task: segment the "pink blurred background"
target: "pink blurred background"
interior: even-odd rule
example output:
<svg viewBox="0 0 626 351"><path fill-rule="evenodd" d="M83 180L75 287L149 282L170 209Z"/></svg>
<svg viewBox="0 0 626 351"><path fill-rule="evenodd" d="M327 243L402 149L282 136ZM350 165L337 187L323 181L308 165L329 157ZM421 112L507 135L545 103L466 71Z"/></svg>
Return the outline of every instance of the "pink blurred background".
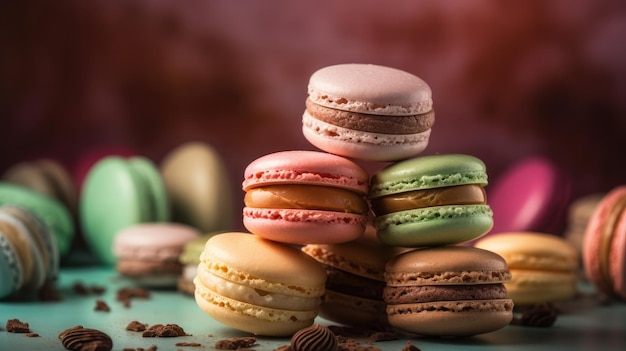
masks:
<svg viewBox="0 0 626 351"><path fill-rule="evenodd" d="M626 136L626 1L424 1L404 0L388 5L378 1L341 2L331 1L269 1L259 2L161 1L64 1L58 2L0 1L0 119L4 133L0 141L0 172L18 161L53 156L71 169L85 152L104 146L128 147L158 162L167 152L184 141L203 140L221 152L233 180L233 192L242 199L240 184L246 164L261 155L281 150L314 149L301 135L301 120L309 75L325 65L350 62L374 63L404 69L421 77L432 87L436 120L426 154L458 152L476 155L485 161L492 181L518 158L538 154L551 158L573 177L573 197L605 190L626 182L624 155ZM243 200L235 201L238 212Z"/></svg>

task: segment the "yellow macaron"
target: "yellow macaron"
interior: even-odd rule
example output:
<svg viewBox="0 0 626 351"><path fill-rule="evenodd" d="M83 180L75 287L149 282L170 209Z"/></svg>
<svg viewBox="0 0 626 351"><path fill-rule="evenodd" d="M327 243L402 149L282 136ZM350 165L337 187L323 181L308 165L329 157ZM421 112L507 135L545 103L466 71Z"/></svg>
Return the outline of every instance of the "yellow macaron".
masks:
<svg viewBox="0 0 626 351"><path fill-rule="evenodd" d="M507 290L507 296L513 300L516 305L528 305L537 303L562 301L572 298L576 292L576 288L578 276L579 258L578 252L573 245L562 238L549 234L533 232L511 232L491 235L475 243L476 247L494 252L503 257L506 261L512 276L511 282L505 283Z"/></svg>
<svg viewBox="0 0 626 351"><path fill-rule="evenodd" d="M303 252L291 246L263 239L253 234L230 232L216 235L208 240L200 257L197 276L194 280L195 288L195 299L200 308L217 321L236 329L258 335L271 336L290 336L301 329L312 325L317 315L322 296L325 290L326 272L320 263Z"/></svg>

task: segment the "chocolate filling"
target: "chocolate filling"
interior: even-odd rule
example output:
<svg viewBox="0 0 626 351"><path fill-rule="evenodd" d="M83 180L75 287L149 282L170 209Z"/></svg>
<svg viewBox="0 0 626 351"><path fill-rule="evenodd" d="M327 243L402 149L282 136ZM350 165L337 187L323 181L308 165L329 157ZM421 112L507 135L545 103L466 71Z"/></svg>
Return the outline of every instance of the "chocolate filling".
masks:
<svg viewBox="0 0 626 351"><path fill-rule="evenodd" d="M363 277L353 274L325 265L325 267L328 276L326 284L326 288L330 290L348 295L374 300L382 300L383 292L385 288L385 282L371 279Z"/></svg>
<svg viewBox="0 0 626 351"><path fill-rule="evenodd" d="M383 296L384 301L390 305L419 303L439 301L478 300L506 299L506 289L503 284L479 284L477 285L467 285L413 286L387 287L384 289Z"/></svg>
<svg viewBox="0 0 626 351"><path fill-rule="evenodd" d="M315 104L311 100L307 98L306 103L307 112L313 117L319 120L345 128L359 131L389 134L414 134L423 132L429 129L433 126L435 119L434 109L424 114L405 116L388 116L358 113L334 109Z"/></svg>

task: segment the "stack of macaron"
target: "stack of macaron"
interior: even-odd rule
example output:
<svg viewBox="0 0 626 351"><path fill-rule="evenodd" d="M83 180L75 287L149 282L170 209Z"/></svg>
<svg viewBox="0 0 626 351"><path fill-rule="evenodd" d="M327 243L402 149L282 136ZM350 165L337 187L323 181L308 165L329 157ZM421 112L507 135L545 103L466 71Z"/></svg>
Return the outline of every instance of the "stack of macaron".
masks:
<svg viewBox="0 0 626 351"><path fill-rule="evenodd" d="M319 310L322 317L343 324L383 324L419 334L453 336L471 335L499 329L512 320L512 304L503 285L510 277L506 262L498 254L471 247L450 247L483 236L493 225L491 208L487 205L484 187L488 182L484 163L475 157L459 154L416 157L426 148L435 119L431 90L423 80L407 72L388 67L365 64L340 64L319 69L310 77L302 128L304 137L321 151L281 151L260 157L249 164L244 173L243 188L245 192L243 221L253 246L263 243L288 250L299 247L326 271L325 289ZM198 269L195 297L201 307L210 315L226 324L245 330L241 322L266 302L243 298L246 304L261 304L253 308L236 307L243 297L223 301L234 289L222 287L240 284L239 276L222 274L232 270L216 263L213 252L220 249L216 236L207 242ZM392 162L371 177L359 163L359 161ZM229 245L228 258L239 257L232 265L251 260L239 253L241 246ZM440 320L433 329L423 328L420 321ZM294 269L304 263L286 263L283 259L281 263ZM280 280L302 278L281 274ZM262 314L255 312L257 324L263 321ZM414 276L435 278L415 281ZM272 264L272 256L263 256ZM457 257L449 263L449 255Z"/></svg>
<svg viewBox="0 0 626 351"><path fill-rule="evenodd" d="M487 202L484 187L487 183L486 167L480 159L466 154L437 154L404 160L393 163L376 172L371 178L369 196L379 239L387 245L416 248L390 259L386 264L384 297L389 324L399 329L421 335L442 336L465 336L485 333L502 328L512 320L513 301L508 298L504 284L512 279L506 261L496 253L472 247L455 245L476 239L486 234L493 225L492 212Z"/></svg>
<svg viewBox="0 0 626 351"><path fill-rule="evenodd" d="M320 308L329 319L345 317L344 322L358 322L358 315L349 316L359 307L374 303L371 313L366 309L362 315L369 321L386 320L382 300L384 265L387 259L397 253L395 247L387 247L376 239L374 244L359 243L371 218L370 208L366 197L369 191L369 173L352 159L381 161L398 160L418 154L427 146L434 117L430 88L423 80L407 72L383 66L360 64L342 64L323 68L311 75L302 123L302 131L306 139L322 151L296 150L275 152L258 158L246 166L242 187L245 192L243 215L243 224L254 239L238 234L260 250L286 251L290 255L279 254L280 262L272 255L264 255L266 271L255 273L264 276L277 276L271 273L279 264L283 271L275 285L284 284L283 280L301 280L297 273L306 268L323 274L307 284L322 284L318 297L325 296ZM240 329L258 333L294 333L295 329L271 328L277 323L258 311L272 307L265 299L252 299L248 296L237 296L221 287L240 283L238 276L226 276L215 270L214 250L223 250L222 235L218 235L207 241L198 270L195 295L200 307L217 320ZM237 261L247 262L249 258L241 254L242 246L229 245L228 256L239 257ZM283 311L271 313L276 316L286 313L301 322L297 314L304 300ZM354 297L349 291L366 287L368 294ZM343 277L353 277L356 286L344 286ZM346 262L357 261L336 266L335 257L345 257ZM338 290L335 295L324 293L326 281L329 291ZM332 314L334 307L346 312ZM247 320L252 327L247 327L241 322ZM293 270L293 275L288 276L288 270ZM313 324L312 318L305 323ZM313 312L319 313L316 305Z"/></svg>
<svg viewBox="0 0 626 351"><path fill-rule="evenodd" d="M487 202L484 188L487 183L486 167L479 158L462 154L441 154L417 157L426 147L434 119L431 91L426 83L409 73L379 66L347 64L323 68L311 76L306 111L303 118L303 134L313 145L325 151L359 160L391 162L370 177L368 196L379 244L389 248L404 248L404 252L388 256L382 273L385 283L380 299L385 305L385 318L391 326L416 334L446 336L464 336L488 332L504 327L512 318L513 302L507 298L504 283L511 278L504 258L491 252L474 248L451 246L478 238L487 233L493 225L492 211ZM332 266L340 262L331 251L342 252L336 247L326 247L326 252L313 243L303 248L325 264L331 278L342 270ZM345 323L344 314L327 314L331 318ZM342 310L337 304L327 301L334 311ZM338 285L328 285L327 290L334 291ZM368 265L358 264L361 269Z"/></svg>

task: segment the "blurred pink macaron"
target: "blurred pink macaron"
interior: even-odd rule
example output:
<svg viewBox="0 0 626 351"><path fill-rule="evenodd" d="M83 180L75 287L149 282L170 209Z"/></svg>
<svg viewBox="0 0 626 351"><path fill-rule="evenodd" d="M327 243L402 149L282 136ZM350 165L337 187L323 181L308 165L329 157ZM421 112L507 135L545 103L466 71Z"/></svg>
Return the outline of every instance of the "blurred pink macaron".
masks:
<svg viewBox="0 0 626 351"><path fill-rule="evenodd" d="M175 288L184 266L180 263L179 258L187 242L200 237L200 233L195 228L181 224L160 222L162 223L145 223L129 226L119 231L114 238L113 251L117 258L116 269L120 275L134 281L139 285L150 287Z"/></svg>
<svg viewBox="0 0 626 351"><path fill-rule="evenodd" d="M566 212L570 197L570 191L571 183L569 178L556 164L546 157L540 156L529 156L516 162L495 179L487 191L489 203L493 211L494 225L489 234L494 233L524 231L531 231L555 234L561 234L565 221Z"/></svg>
<svg viewBox="0 0 626 351"><path fill-rule="evenodd" d="M250 232L266 239L293 244L326 244L346 242L356 239L364 233L369 207L364 197L367 192L369 176L363 168L347 158L322 152L310 151L282 151L260 157L249 164L244 173L243 189L246 193L244 201L243 224Z"/></svg>
<svg viewBox="0 0 626 351"><path fill-rule="evenodd" d="M598 204L589 221L583 240L583 264L586 277L594 284L599 291L612 298L626 300L626 186L618 186L609 192Z"/></svg>

